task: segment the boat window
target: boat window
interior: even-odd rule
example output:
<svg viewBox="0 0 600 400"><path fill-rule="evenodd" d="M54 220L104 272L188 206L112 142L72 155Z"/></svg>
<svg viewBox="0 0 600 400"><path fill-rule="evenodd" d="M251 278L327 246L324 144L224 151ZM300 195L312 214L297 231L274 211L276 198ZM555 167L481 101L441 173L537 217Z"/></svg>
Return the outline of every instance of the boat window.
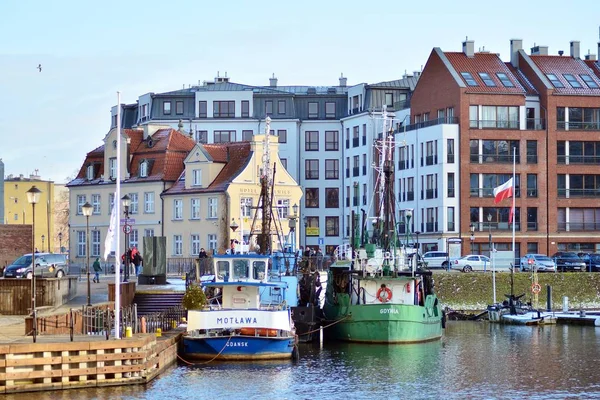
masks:
<svg viewBox="0 0 600 400"><path fill-rule="evenodd" d="M263 261L255 261L253 264L253 278L259 280L261 280L265 278L266 267L266 263Z"/></svg>
<svg viewBox="0 0 600 400"><path fill-rule="evenodd" d="M248 278L249 276L249 269L248 260L235 260L234 263L233 274L233 279Z"/></svg>
<svg viewBox="0 0 600 400"><path fill-rule="evenodd" d="M229 274L229 261L217 261L217 273L218 279L224 279L225 276Z"/></svg>

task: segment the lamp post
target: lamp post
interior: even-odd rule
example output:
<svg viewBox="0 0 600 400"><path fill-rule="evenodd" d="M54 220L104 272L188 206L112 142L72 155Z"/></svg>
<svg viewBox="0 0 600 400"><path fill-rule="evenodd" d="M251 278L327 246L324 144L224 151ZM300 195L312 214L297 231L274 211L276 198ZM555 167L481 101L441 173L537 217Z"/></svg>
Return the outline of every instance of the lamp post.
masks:
<svg viewBox="0 0 600 400"><path fill-rule="evenodd" d="M82 207L82 212L86 219L86 260L87 290L87 305L88 307L92 306L91 301L90 271L90 261L89 228L89 218L92 214L93 210L93 206L87 201Z"/></svg>
<svg viewBox="0 0 600 400"><path fill-rule="evenodd" d="M44 252L44 247L45 235L42 234L41 236L42 246L41 251Z"/></svg>
<svg viewBox="0 0 600 400"><path fill-rule="evenodd" d="M475 227L473 223L471 223L469 227L470 231L471 250L472 251L470 251L472 255L474 252L474 237Z"/></svg>
<svg viewBox="0 0 600 400"><path fill-rule="evenodd" d="M239 226L235 220L233 217L230 225L230 229L231 229L234 234ZM234 254L235 252L233 240L235 239L230 239L230 250L231 254Z"/></svg>
<svg viewBox="0 0 600 400"><path fill-rule="evenodd" d="M62 250L62 239L63 235L62 232L60 232L58 233L59 245L59 253L60 253L64 252Z"/></svg>
<svg viewBox="0 0 600 400"><path fill-rule="evenodd" d="M409 239L410 229L410 221L412 217L412 210L408 209L405 211L406 225L406 237L405 248L408 248Z"/></svg>
<svg viewBox="0 0 600 400"><path fill-rule="evenodd" d="M131 202L130 198L126 193L121 199L122 205L124 210L125 220L124 226L123 230L124 230L125 241L124 270L124 277L123 282L127 284L129 277L130 260L129 258L130 254L129 249L129 236L130 228L128 219L129 215L129 209Z"/></svg>
<svg viewBox="0 0 600 400"><path fill-rule="evenodd" d="M36 261L35 260L35 205L40 199L41 192L34 184L27 192L27 200L32 206L32 265L31 288L31 293L32 303L31 305L33 326L32 331L33 342L36 342L37 329L36 308L36 295L35 272Z"/></svg>
<svg viewBox="0 0 600 400"><path fill-rule="evenodd" d="M487 215L488 226L489 236L489 252L491 258L492 252L492 242L491 225L491 221L492 217L491 213Z"/></svg>

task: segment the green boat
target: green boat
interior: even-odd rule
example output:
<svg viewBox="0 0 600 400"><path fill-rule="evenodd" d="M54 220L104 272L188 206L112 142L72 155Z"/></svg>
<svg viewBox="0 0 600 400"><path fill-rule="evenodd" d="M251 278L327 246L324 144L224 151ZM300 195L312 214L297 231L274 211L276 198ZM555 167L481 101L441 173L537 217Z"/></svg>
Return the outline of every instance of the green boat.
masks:
<svg viewBox="0 0 600 400"><path fill-rule="evenodd" d="M432 273L419 263L418 244L410 243L410 220L413 210L402 210L397 224L393 186L393 156L395 147L393 134L391 130L374 144L378 176L373 204L377 207L367 219L367 213L363 210L360 224L357 212L352 211L352 242L336 249L336 262L330 266L323 310L324 320L322 324L325 339L369 343L411 343L437 340L441 338L445 320L439 300L435 294ZM388 132L385 105L383 115L383 132ZM373 221L371 230L367 230L367 221ZM403 233L407 234L403 244L400 239Z"/></svg>

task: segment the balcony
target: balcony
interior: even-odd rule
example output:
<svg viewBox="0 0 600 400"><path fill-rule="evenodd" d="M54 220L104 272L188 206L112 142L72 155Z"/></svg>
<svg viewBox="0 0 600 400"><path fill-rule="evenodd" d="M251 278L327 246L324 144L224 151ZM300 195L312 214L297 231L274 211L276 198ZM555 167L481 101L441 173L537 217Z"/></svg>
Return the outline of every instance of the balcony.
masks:
<svg viewBox="0 0 600 400"><path fill-rule="evenodd" d="M400 127L396 133L400 132L409 131L415 130L442 124L458 124L458 117L444 117L442 118L434 119L413 124L407 125Z"/></svg>
<svg viewBox="0 0 600 400"><path fill-rule="evenodd" d="M600 189L570 189L558 188L558 198L573 198L577 197L581 198L592 197L596 197L600 196Z"/></svg>
<svg viewBox="0 0 600 400"><path fill-rule="evenodd" d="M395 111L402 110L408 108L410 108L410 99L406 99L406 100L397 101L393 103L393 110ZM390 111L389 109L388 107L388 111Z"/></svg>
<svg viewBox="0 0 600 400"><path fill-rule="evenodd" d="M355 177L359 176L359 174L360 168L358 167L353 167L353 175L351 176Z"/></svg>
<svg viewBox="0 0 600 400"><path fill-rule="evenodd" d="M507 154L471 154L470 159L471 163L481 163L479 164L488 163L513 164L513 155ZM516 164L520 163L520 155L518 154L514 158Z"/></svg>
<svg viewBox="0 0 600 400"><path fill-rule="evenodd" d="M425 157L425 165L427 165L428 166L437 164L438 159L437 155L429 155Z"/></svg>
<svg viewBox="0 0 600 400"><path fill-rule="evenodd" d="M588 155L559 155L557 160L558 164L585 164L596 165L600 164L600 155L592 155L586 156Z"/></svg>
<svg viewBox="0 0 600 400"><path fill-rule="evenodd" d="M520 128L519 120L513 120L509 121L505 120L470 120L470 128L475 129L510 129L515 130Z"/></svg>
<svg viewBox="0 0 600 400"><path fill-rule="evenodd" d="M592 122L571 122L557 121L557 130L564 130L571 131L569 130L584 131L595 131L600 130L600 121Z"/></svg>
<svg viewBox="0 0 600 400"><path fill-rule="evenodd" d="M358 147L359 145L359 137L354 137L352 142L353 146L354 147Z"/></svg>
<svg viewBox="0 0 600 400"><path fill-rule="evenodd" d="M432 199L437 198L437 188L433 189L426 189L425 194L425 198L428 199Z"/></svg>
<svg viewBox="0 0 600 400"><path fill-rule="evenodd" d="M526 130L544 130L545 128L545 119L541 119L527 118L526 121Z"/></svg>
<svg viewBox="0 0 600 400"><path fill-rule="evenodd" d="M596 222L576 222L578 223L570 222L569 223L563 222L558 222L557 225L557 230L562 232L569 231L596 231L600 230L600 223Z"/></svg>

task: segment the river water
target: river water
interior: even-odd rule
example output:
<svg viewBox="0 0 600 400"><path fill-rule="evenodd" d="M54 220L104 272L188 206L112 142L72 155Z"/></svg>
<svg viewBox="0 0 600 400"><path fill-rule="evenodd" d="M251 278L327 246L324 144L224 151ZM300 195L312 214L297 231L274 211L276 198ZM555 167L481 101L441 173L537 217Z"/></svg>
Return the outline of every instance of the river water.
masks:
<svg viewBox="0 0 600 400"><path fill-rule="evenodd" d="M145 387L139 386L75 390L35 394L36 399L208 399L380 399L535 399L600 398L600 328L571 326L524 327L495 325L485 322L449 322L442 341L411 345L370 345L339 343L300 345L300 360L295 362L216 363L195 367L178 365ZM32 394L6 395L6 399L31 399Z"/></svg>

